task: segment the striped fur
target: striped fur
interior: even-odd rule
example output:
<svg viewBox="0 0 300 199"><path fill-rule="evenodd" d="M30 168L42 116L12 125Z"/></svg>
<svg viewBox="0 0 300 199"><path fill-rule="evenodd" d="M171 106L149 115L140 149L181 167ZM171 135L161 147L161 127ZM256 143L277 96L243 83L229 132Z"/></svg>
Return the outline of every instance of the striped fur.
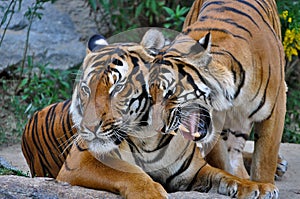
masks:
<svg viewBox="0 0 300 199"><path fill-rule="evenodd" d="M31 173L32 177L51 177L55 178L57 175L66 158L71 147L69 146L73 143L72 137L76 134L76 130L73 125L69 111L70 110L71 100L66 101L62 102L51 105L35 113L26 125L22 138L22 150L25 157L29 166Z"/></svg>
<svg viewBox="0 0 300 199"><path fill-rule="evenodd" d="M251 179L255 181L274 183L274 174L276 169L278 153L284 123L286 94L286 85L284 79L284 68L285 62L281 40L280 25L275 2L271 0L199 0L194 3L185 22L183 33L176 38L167 49L161 52L154 62L150 69L149 80L150 93L154 102L153 110L155 114L154 119L158 131L165 133L170 133L178 129L187 139L196 140L199 147L211 147L217 142L210 155L214 154L223 168L236 175L247 179L248 175L243 165L242 153L246 138L254 125L255 139L255 149L253 155L251 170ZM231 130L234 141L225 143L217 138L223 130ZM226 152L230 147L235 152Z"/></svg>

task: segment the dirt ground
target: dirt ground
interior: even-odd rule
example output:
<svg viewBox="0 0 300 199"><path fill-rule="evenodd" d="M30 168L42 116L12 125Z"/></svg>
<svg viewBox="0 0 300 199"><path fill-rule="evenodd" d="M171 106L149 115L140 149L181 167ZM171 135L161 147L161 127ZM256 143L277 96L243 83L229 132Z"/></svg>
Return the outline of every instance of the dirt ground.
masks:
<svg viewBox="0 0 300 199"><path fill-rule="evenodd" d="M276 181L276 184L280 191L280 198L291 199L295 199L300 198L300 145L294 144L290 144L286 143L281 145L280 154L284 156L284 157L289 163L287 172L280 181ZM24 157L23 157L20 144L15 144L10 146L4 148L4 147L0 148L0 157L5 159L13 166L25 172L26 174L29 170ZM253 142L248 142L245 151L252 151L253 147Z"/></svg>

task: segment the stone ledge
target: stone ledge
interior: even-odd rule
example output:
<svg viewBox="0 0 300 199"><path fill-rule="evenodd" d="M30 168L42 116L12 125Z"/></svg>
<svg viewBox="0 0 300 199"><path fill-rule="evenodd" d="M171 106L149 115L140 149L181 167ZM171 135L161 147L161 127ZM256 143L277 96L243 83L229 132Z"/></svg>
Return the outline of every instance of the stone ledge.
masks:
<svg viewBox="0 0 300 199"><path fill-rule="evenodd" d="M51 178L31 178L16 176L0 176L0 198L5 198L9 199L16 198L24 199L35 198L39 198L43 199L48 198L54 199L63 198L73 199L74 198L81 198L90 199L97 198L114 199L118 199L123 198L118 195L109 192L89 189L81 187L76 186L72 186L66 183L57 182L57 181ZM209 198L222 199L226 199L230 197L228 197L217 194L211 193L187 192L178 192L169 194L169 199L204 199Z"/></svg>

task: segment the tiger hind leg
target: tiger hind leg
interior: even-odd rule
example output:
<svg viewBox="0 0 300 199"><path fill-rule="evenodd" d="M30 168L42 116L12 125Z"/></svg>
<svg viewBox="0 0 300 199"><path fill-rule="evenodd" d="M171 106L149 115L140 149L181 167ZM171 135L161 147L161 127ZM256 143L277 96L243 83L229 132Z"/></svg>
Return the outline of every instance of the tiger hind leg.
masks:
<svg viewBox="0 0 300 199"><path fill-rule="evenodd" d="M287 160L283 159L285 158L279 154L278 153L277 166L276 171L274 176L275 178L275 180L280 180L282 177L286 172L288 168L288 164ZM243 154L244 164L247 171L250 174L251 165L252 161L252 156L253 154L249 152L244 151Z"/></svg>
<svg viewBox="0 0 300 199"><path fill-rule="evenodd" d="M255 123L254 128L254 143L255 143L252 161L251 168L251 179L255 181L261 182L265 182L274 183L274 174L276 170L278 162L278 156L280 144L284 126L285 113L286 109L285 105L286 99L285 91L282 86L281 86L272 111L269 117L261 122Z"/></svg>

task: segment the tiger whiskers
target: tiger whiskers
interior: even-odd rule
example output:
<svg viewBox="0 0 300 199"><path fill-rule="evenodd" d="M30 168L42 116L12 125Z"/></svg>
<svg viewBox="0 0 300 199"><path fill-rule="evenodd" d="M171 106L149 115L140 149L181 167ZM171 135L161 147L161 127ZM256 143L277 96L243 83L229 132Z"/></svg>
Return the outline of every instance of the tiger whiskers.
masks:
<svg viewBox="0 0 300 199"><path fill-rule="evenodd" d="M81 143L83 141L81 137L78 133L77 133L73 135L69 138L60 144L60 145L58 146L63 148L63 150L60 155L61 156L70 148L71 148L72 145L77 142L77 143ZM57 139L61 139L63 138L59 138Z"/></svg>

